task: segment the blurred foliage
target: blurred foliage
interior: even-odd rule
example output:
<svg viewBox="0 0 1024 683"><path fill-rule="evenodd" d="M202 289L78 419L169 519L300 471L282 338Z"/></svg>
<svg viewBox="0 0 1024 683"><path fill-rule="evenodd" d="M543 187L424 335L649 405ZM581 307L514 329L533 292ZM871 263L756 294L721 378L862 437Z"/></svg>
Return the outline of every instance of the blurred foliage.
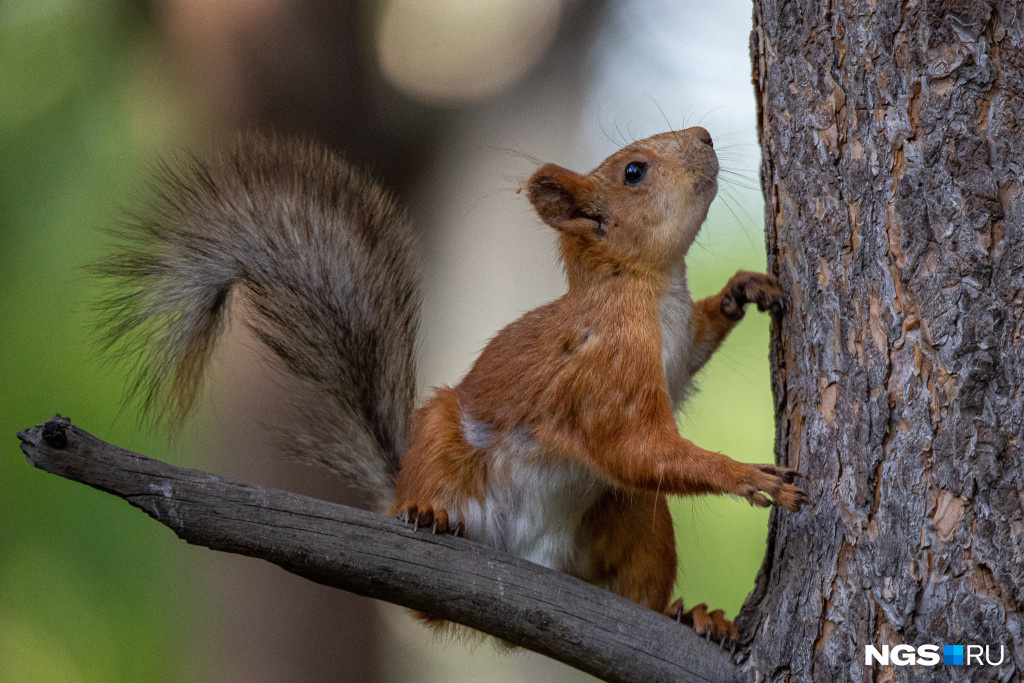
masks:
<svg viewBox="0 0 1024 683"><path fill-rule="evenodd" d="M143 514L127 511L122 501L25 466L13 434L45 419L59 409L112 440L160 456L161 444L137 439L128 420L109 426L121 393L119 375L99 364L88 331L92 317L88 303L97 296L80 267L98 255L98 230L115 220L160 141L174 138L176 106L160 78L155 78L146 14L137 4L116 0L6 0L0 3L0 231L4 244L0 262L0 504L0 681L112 681L177 679L183 670L182 635L193 599L182 579L188 572L182 556Z"/></svg>

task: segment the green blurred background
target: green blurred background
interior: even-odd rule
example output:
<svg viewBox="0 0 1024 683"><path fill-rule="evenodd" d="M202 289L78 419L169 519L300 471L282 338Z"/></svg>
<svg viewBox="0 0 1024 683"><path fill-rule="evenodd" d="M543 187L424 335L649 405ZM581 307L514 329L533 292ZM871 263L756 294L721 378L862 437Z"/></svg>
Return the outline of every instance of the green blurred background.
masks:
<svg viewBox="0 0 1024 683"><path fill-rule="evenodd" d="M276 3L131 2L124 0L5 0L0 5L0 258L0 462L0 681L303 680L322 676L340 680L363 649L368 659L355 680L566 680L568 672L520 653L493 661L489 653L434 643L399 612L359 621L358 631L368 644L311 666L332 634L278 669L260 662L272 653L277 615L245 611L268 595L231 579L246 571L306 592L315 604L333 590L301 586L275 568L251 569L252 560L214 559L209 551L189 547L120 500L32 469L18 451L15 433L60 412L102 438L161 459L273 484L273 472L247 470L246 454L212 455L220 420L231 420L245 386L218 390L203 418L175 440L138 424L120 402L125 374L99 357L90 332L97 289L81 268L103 252L103 232L143 195L145 171L156 158L252 124L316 136L370 167L405 198L422 228L428 270L423 383L455 382L487 337L518 313L557 294L558 278L548 235L531 219L513 189L536 157L585 170L628 139L699 121L711 130L723 159L723 193L690 259L694 295L714 293L737 268L764 269L761 206L755 186L757 157L746 45L751 5L741 0L713 9L687 2L674 24L654 11L646 26L621 2L559 4L556 30L514 81L474 94L419 89L375 67L374 54L385 64L382 34L397 3L305 3L297 21ZM755 313L745 320L697 380L700 389L679 419L684 435L703 446L749 461L771 461L773 429L767 362L767 319ZM703 498L674 501L681 560L679 590L688 603L706 602L734 616L751 585L764 550L767 513L731 499ZM463 256L450 246L475 242L475 226L448 229L448 217L478 219L495 191L516 208L519 227ZM482 254L502 250L502 238L539 246L544 272L531 275L530 262L516 262L506 283L488 282ZM436 187L450 184L452 168L474 176L475 163L494 168L463 196L438 207ZM215 376L245 374L249 364L228 360ZM549 138L517 132L542 126ZM458 261L472 261L477 270L458 272ZM318 628L323 616L295 617ZM450 361L429 362L454 346ZM534 2L538 18L553 4ZM209 26L232 26L234 33L218 33ZM230 60L216 50L236 45Z"/></svg>
<svg viewBox="0 0 1024 683"><path fill-rule="evenodd" d="M116 440L134 441L140 449L160 451L160 438L138 438L129 420L113 421L123 379L99 361L89 339L90 302L96 293L80 267L99 253L99 227L111 224L119 202L138 186L138 169L164 142L169 130L167 96L159 83L139 77L149 55L150 22L143 8L119 1L67 2L0 2L0 233L4 243L0 265L0 433L5 434L0 462L0 681L45 681L174 679L184 677L188 664L179 655L187 639L186 625L194 608L177 578L187 571L181 556L146 520L119 501L31 469L22 458L13 434L60 411Z"/></svg>

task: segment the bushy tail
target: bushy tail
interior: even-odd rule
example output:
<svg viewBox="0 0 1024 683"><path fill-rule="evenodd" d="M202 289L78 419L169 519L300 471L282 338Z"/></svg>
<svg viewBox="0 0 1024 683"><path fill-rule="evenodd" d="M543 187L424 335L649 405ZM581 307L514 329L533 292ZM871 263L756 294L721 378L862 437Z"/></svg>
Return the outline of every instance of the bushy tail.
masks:
<svg viewBox="0 0 1024 683"><path fill-rule="evenodd" d="M331 467L386 506L406 447L414 393L414 345L419 309L416 269L408 220L389 194L331 153L311 143L249 135L207 160L193 158L178 166L163 166L155 181L155 207L117 232L119 248L95 268L111 285L103 304L105 343L138 362L133 390L148 413L180 422L189 413L236 289L245 298L246 323L286 370L316 390L316 405L303 409L300 425L288 426L294 451Z"/></svg>

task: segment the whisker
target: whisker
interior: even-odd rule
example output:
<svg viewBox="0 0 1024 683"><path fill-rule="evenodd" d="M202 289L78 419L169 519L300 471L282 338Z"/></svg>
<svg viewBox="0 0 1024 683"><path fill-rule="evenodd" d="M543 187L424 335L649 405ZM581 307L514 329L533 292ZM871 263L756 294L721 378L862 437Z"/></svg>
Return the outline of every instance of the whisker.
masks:
<svg viewBox="0 0 1024 683"><path fill-rule="evenodd" d="M761 190L759 177L727 170L719 170L724 175L723 179L736 185L744 187L753 190Z"/></svg>
<svg viewBox="0 0 1024 683"><path fill-rule="evenodd" d="M626 143L627 138L622 132L619 126L618 118L616 118L615 126L615 130L622 140L624 144L620 145L623 147L627 146L628 143Z"/></svg>
<svg viewBox="0 0 1024 683"><path fill-rule="evenodd" d="M649 95L647 96L657 108L662 117L665 121L668 128L668 132L672 133L672 136L675 141L681 155L683 152L683 147L682 140L679 134L681 132L675 129L664 110L653 96Z"/></svg>
<svg viewBox="0 0 1024 683"><path fill-rule="evenodd" d="M728 136L724 135L719 136L728 143L723 146L723 149L729 148L728 149L740 147L745 148L760 148L760 145L756 143L746 142L728 142Z"/></svg>
<svg viewBox="0 0 1024 683"><path fill-rule="evenodd" d="M748 244L752 247L756 249L757 247L752 239L748 227L754 222L753 219L737 202L734 207L735 199L728 196L728 193L721 193L719 197L726 209L731 214L736 225L743 234ZM744 214L748 221L743 221L737 213L737 210Z"/></svg>
<svg viewBox="0 0 1024 683"><path fill-rule="evenodd" d="M673 131L673 126L671 122L663 109L654 97L648 94L646 97L653 103L658 110L662 117L665 121L669 131Z"/></svg>
<svg viewBox="0 0 1024 683"><path fill-rule="evenodd" d="M760 187L759 180L737 172L726 169L719 170L721 180L729 183L734 186L743 187L744 189L760 191Z"/></svg>
<svg viewBox="0 0 1024 683"><path fill-rule="evenodd" d="M718 155L719 162L725 169L737 174L748 173L758 168L747 163L748 159L737 158L728 156Z"/></svg>
<svg viewBox="0 0 1024 683"><path fill-rule="evenodd" d="M607 129L599 113L598 120L599 128L607 140L612 143L615 147L620 148L624 146L623 141L620 134L620 139L616 140Z"/></svg>
<svg viewBox="0 0 1024 683"><path fill-rule="evenodd" d="M704 121L711 115L715 112L723 108L725 105L720 105L717 107L715 107L708 111L698 120L697 125L703 125Z"/></svg>
<svg viewBox="0 0 1024 683"><path fill-rule="evenodd" d="M755 166L742 162L750 160L744 159L737 159L727 156L718 156L720 162L727 162L723 165L724 169L732 173L737 174L751 173L757 169L759 165Z"/></svg>
<svg viewBox="0 0 1024 683"><path fill-rule="evenodd" d="M729 204L743 215L746 223L753 223L754 219L744 206L743 202L737 197L727 188L723 188L721 196L723 200L723 203Z"/></svg>
<svg viewBox="0 0 1024 683"><path fill-rule="evenodd" d="M732 203L727 196L723 194L719 194L718 198L720 199L722 203L733 218L737 226L743 231L744 224L734 208Z"/></svg>
<svg viewBox="0 0 1024 683"><path fill-rule="evenodd" d="M719 172L726 174L734 178L740 179L748 182L759 183L760 179L757 169L745 168L742 170L737 170L726 163L726 165L720 165Z"/></svg>
<svg viewBox="0 0 1024 683"><path fill-rule="evenodd" d="M522 151L514 148L491 145L488 145L484 148L491 151L504 153L516 157L530 161L534 165L540 166L546 163L544 160Z"/></svg>
<svg viewBox="0 0 1024 683"><path fill-rule="evenodd" d="M749 182L745 182L729 177L724 178L719 178L720 184L727 184L731 186L736 187L752 192L760 192L762 188Z"/></svg>

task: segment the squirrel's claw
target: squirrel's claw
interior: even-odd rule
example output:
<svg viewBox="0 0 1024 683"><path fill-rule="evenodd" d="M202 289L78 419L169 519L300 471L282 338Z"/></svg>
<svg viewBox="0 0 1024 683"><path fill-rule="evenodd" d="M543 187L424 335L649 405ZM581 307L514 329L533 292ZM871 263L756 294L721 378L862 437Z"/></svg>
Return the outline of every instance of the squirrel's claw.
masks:
<svg viewBox="0 0 1024 683"><path fill-rule="evenodd" d="M673 602L665 612L666 616L690 627L699 635L709 641L713 640L717 641L722 649L729 649L733 653L737 646L739 638L738 630L730 620L726 619L722 610L708 611L706 604L702 603L686 611L682 597Z"/></svg>
<svg viewBox="0 0 1024 683"><path fill-rule="evenodd" d="M794 512L812 501L805 492L793 483L799 474L792 469L768 464L752 465L753 473L744 477L738 489L733 492L746 499L752 505L760 507L775 505Z"/></svg>
<svg viewBox="0 0 1024 683"><path fill-rule="evenodd" d="M408 502L396 507L393 516L407 524L411 524L414 530L422 528L429 528L432 534L449 534L457 536L465 536L464 523L461 516L455 521L451 522L447 510L427 505L422 506Z"/></svg>

